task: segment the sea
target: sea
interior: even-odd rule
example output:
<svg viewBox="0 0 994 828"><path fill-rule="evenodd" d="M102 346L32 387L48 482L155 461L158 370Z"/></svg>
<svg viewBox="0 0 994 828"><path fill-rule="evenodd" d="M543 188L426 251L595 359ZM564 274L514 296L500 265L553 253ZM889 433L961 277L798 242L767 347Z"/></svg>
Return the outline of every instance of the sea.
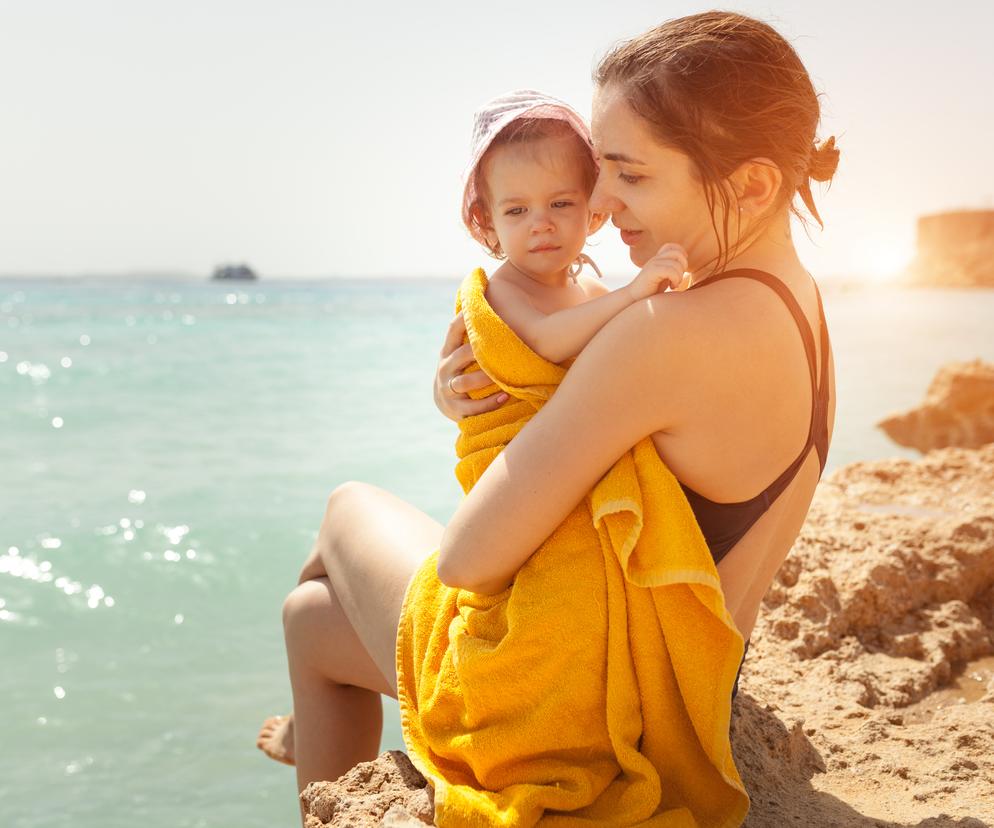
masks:
<svg viewBox="0 0 994 828"><path fill-rule="evenodd" d="M313 540L329 493L344 480L361 480L389 489L444 524L462 497L453 473L456 427L433 407L432 382L458 280L351 279L215 282L184 279L0 278L0 699L0 825L10 828L160 826L192 828L299 825L294 771L265 758L254 745L263 718L291 709L280 610ZM994 291L909 288L825 282L822 287L837 369L837 425L826 471L857 461L918 454L890 442L875 425L881 418L919 403L937 369L948 361L994 360ZM404 748L396 702L385 697L381 750Z"/></svg>

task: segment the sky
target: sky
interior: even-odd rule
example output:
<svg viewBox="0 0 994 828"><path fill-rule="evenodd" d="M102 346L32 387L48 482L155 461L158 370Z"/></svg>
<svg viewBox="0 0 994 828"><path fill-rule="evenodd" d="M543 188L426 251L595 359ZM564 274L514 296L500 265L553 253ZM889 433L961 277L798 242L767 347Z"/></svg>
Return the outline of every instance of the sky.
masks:
<svg viewBox="0 0 994 828"><path fill-rule="evenodd" d="M713 8L696 3L502 0L492 5L466 2L305 2L301 0L87 0L0 0L0 276L207 275L219 263L246 261L265 278L392 276L457 278L492 261L468 236L459 219L460 175L468 157L473 111L490 97L515 88L536 88L563 99L589 117L593 66L613 45L665 20ZM994 76L994 2L803 2L721 5L769 21L793 44L823 97L819 140L835 134L842 156L832 187L812 186L826 229L794 230L801 259L816 277L882 279L912 256L918 215L959 208L994 208L994 96L988 88ZM624 245L609 226L589 251L607 273L635 275Z"/></svg>

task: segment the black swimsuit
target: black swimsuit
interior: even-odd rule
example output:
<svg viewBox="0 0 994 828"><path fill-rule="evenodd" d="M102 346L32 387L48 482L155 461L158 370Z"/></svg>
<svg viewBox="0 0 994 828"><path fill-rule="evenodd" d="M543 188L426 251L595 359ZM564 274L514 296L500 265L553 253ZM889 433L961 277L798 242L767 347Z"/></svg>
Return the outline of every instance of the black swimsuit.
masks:
<svg viewBox="0 0 994 828"><path fill-rule="evenodd" d="M766 284L780 296L791 313L800 332L808 362L813 402L808 436L804 446L794 461L768 486L752 498L741 502L721 503L708 499L681 483L682 488L697 519L716 564L724 557L788 486L807 457L812 446L816 448L820 464L819 479L825 467L828 449L828 364L829 342L820 293L815 285L818 307L822 361L820 373L817 368L814 339L807 319L790 290L779 280L767 272L753 269L736 269L721 273L693 286L689 290L697 289L728 278L751 278ZM732 694L734 699L738 688L738 680L749 644L747 640Z"/></svg>

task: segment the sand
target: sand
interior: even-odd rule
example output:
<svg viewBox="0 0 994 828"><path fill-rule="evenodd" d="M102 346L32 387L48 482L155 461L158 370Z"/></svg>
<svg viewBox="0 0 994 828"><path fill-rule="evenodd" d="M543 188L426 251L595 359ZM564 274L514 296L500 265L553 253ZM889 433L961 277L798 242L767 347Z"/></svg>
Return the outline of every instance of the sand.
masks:
<svg viewBox="0 0 994 828"><path fill-rule="evenodd" d="M737 765L754 801L746 826L813 825L982 825L994 823L994 444L980 450L948 449L932 452L920 461L896 460L852 464L822 482L802 533L767 594L751 642L733 714L732 739Z"/></svg>

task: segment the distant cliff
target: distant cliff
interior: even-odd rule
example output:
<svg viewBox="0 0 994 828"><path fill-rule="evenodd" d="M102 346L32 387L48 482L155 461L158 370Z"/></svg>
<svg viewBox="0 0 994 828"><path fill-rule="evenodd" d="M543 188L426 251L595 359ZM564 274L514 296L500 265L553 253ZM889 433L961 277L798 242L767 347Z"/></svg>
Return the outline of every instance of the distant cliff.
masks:
<svg viewBox="0 0 994 828"><path fill-rule="evenodd" d="M951 446L970 448L978 448L994 441L994 364L984 362L978 359L972 362L950 363L942 367L932 381L923 404L911 410L889 416L877 424L891 439L903 446L913 447L923 452Z"/></svg>
<svg viewBox="0 0 994 828"><path fill-rule="evenodd" d="M994 210L964 210L923 216L917 222L917 255L906 271L907 281L913 284L949 287L994 287Z"/></svg>

